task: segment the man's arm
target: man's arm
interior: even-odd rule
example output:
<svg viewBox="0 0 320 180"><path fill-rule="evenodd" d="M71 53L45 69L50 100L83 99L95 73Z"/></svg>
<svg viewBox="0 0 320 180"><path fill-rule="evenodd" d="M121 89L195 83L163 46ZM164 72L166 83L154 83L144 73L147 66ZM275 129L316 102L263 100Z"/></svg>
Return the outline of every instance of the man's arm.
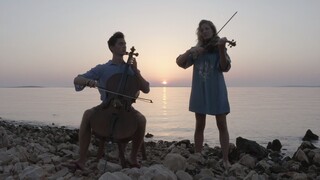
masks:
<svg viewBox="0 0 320 180"><path fill-rule="evenodd" d="M78 76L74 78L74 85L83 86L96 87L97 85L97 81L90 79L84 77L80 75L78 75Z"/></svg>

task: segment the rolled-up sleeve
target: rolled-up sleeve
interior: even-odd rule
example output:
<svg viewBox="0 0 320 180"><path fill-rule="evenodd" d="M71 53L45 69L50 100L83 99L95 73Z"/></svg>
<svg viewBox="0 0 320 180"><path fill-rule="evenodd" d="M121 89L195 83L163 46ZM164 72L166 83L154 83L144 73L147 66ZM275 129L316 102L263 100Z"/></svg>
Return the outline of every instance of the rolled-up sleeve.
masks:
<svg viewBox="0 0 320 180"><path fill-rule="evenodd" d="M99 79L100 70L98 70L102 68L100 68L101 66L102 65L98 65L95 67L83 74L77 75L80 76L81 76L88 79L97 80ZM84 85L80 85L74 84L75 90L78 91L82 91L85 87Z"/></svg>

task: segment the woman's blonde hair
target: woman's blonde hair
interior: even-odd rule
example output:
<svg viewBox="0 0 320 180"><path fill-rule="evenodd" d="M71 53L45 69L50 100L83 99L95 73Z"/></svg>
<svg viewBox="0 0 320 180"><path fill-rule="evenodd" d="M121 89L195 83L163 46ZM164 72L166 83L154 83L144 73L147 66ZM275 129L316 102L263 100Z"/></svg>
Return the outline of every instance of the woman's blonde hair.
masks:
<svg viewBox="0 0 320 180"><path fill-rule="evenodd" d="M198 42L197 41L197 46L205 46L209 43L212 44L216 44L220 38L219 37L217 34L217 31L215 26L211 21L207 20L202 20L199 22L199 26L198 26L196 34L197 34L197 38ZM213 32L213 36L210 40L205 42L205 41L201 35L200 29L203 24L207 24L211 28Z"/></svg>

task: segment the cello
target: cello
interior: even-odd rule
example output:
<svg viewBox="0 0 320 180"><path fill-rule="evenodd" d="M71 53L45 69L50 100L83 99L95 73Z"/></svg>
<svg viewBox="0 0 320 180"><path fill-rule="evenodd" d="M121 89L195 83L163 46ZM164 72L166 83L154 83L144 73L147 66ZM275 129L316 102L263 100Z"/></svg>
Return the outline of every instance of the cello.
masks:
<svg viewBox="0 0 320 180"><path fill-rule="evenodd" d="M125 146L133 137L138 129L138 120L133 113L133 109L132 105L136 100L140 100L152 103L152 100L143 98L139 98L140 86L138 78L134 74L131 67L132 59L134 56L138 56L140 54L135 53L135 49L133 46L128 54L128 59L124 66L123 72L114 74L110 77L106 83L106 88L96 87L100 90L105 91L107 97L107 101L105 105L106 110L101 112L104 119L97 119L97 121L91 121L90 124L92 130L102 141L104 143L105 140L117 143L119 148L119 156L122 166L126 168L126 164L124 156L124 152ZM104 145L100 143L99 151L98 155L99 157L99 153L103 153L103 146ZM145 148L142 151L143 158L146 158ZM145 146L142 143L142 149Z"/></svg>

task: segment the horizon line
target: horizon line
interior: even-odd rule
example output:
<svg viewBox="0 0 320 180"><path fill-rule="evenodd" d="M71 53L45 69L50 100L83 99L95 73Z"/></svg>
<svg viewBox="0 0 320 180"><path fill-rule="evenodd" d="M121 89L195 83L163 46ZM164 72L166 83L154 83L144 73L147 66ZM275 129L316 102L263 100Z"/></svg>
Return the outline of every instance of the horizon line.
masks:
<svg viewBox="0 0 320 180"><path fill-rule="evenodd" d="M75 86L48 86L30 85L22 85L20 86L5 86L1 87L0 85L0 88L72 88ZM282 85L264 86L234 86L230 85L232 86L226 86L229 87L320 87L320 85ZM178 85L167 85L163 86L159 85L149 86L151 87L192 87L189 85L184 85L186 86Z"/></svg>

